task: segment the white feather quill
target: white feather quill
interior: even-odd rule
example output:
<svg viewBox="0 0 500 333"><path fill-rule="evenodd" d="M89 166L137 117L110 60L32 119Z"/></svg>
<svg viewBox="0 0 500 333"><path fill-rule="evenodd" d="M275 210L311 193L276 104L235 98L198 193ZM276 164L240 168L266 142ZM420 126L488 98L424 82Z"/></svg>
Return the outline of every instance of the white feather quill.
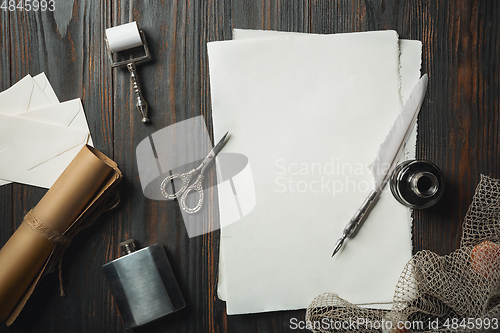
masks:
<svg viewBox="0 0 500 333"><path fill-rule="evenodd" d="M374 188L356 212L344 229L341 237L336 243L332 257L339 251L346 239L355 235L357 230L361 225L364 218L368 213L376 202L398 162L402 153L406 143L415 124L426 92L428 80L427 74L424 74L412 90L410 96L404 104L399 114L384 141L380 146L375 160L371 166L374 177Z"/></svg>
<svg viewBox="0 0 500 333"><path fill-rule="evenodd" d="M414 87L409 97L403 106L391 129L379 149L375 160L371 166L374 177L375 189L379 191L383 189L399 160L413 128L416 122L425 94L427 87L428 77L425 73Z"/></svg>

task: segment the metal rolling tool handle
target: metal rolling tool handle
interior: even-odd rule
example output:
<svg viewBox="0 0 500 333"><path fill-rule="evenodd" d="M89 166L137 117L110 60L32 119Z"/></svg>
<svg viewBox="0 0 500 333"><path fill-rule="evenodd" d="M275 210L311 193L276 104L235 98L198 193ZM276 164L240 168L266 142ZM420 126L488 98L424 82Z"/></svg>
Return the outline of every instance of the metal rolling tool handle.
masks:
<svg viewBox="0 0 500 333"><path fill-rule="evenodd" d="M126 65L131 75L133 91L136 97L137 102L136 103L137 110L138 110L142 117L142 122L145 123L149 122L149 119L147 115L148 110L148 106L143 97L142 94L136 69L135 63L130 63Z"/></svg>

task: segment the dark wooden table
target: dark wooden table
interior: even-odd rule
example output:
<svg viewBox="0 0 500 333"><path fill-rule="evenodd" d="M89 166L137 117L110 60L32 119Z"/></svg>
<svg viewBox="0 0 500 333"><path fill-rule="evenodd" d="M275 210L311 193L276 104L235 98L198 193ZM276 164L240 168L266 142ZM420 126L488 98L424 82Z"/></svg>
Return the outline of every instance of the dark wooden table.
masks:
<svg viewBox="0 0 500 333"><path fill-rule="evenodd" d="M333 33L388 29L396 30L401 38L416 39L423 41L422 72L429 74L429 87L420 117L417 156L435 162L442 170L446 179L447 192L437 206L414 214L413 240L414 250L429 249L441 254L449 253L458 247L461 235L461 224L481 173L500 178L500 1L440 1L408 0L404 1L234 0L98 1L54 0L55 11L35 12L0 10L0 90L6 89L26 75L45 72L61 101L80 97L83 102L95 146L117 162L125 176L120 188L122 202L119 208L105 214L92 226L78 234L64 256L63 275L67 296L59 297L57 273L45 277L12 327L0 326L0 332L125 332L102 273L102 265L117 257L119 241L133 237L142 245L164 244L188 306L178 313L134 331L141 332L289 332L291 318L304 319L305 310L234 316L226 316L224 303L218 300L216 290L218 263L219 231L188 239L177 203L147 200L142 193L135 160L135 148L141 140L156 131L179 121L200 115L205 117L208 128L212 127L206 42L231 39L233 28L265 29L317 33ZM134 105L129 75L123 70L111 71L103 39L104 29L134 20L140 21L155 59L139 68L145 99L149 101L152 124L143 126ZM0 246L5 243L21 222L25 213L40 200L46 190L24 185L13 184L0 187Z"/></svg>

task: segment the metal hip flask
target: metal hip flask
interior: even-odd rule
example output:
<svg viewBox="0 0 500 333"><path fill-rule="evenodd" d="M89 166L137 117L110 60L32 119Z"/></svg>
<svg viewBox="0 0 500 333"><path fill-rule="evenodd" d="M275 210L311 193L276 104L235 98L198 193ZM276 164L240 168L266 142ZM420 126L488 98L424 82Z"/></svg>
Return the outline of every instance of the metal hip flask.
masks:
<svg viewBox="0 0 500 333"><path fill-rule="evenodd" d="M124 324L127 329L142 325L181 309L186 305L162 245L158 244L137 250L133 240L129 240L120 244L126 255L104 265L103 269Z"/></svg>

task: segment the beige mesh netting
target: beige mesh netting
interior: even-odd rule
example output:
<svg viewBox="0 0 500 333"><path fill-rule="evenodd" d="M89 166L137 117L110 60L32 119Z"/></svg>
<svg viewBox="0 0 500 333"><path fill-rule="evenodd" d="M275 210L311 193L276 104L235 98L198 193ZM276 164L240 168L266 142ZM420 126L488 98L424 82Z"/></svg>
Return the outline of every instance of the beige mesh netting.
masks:
<svg viewBox="0 0 500 333"><path fill-rule="evenodd" d="M393 300L393 305L391 311L364 309L350 303L331 293L325 293L315 298L309 306L306 313L306 321L310 330L314 332L436 332L500 332L500 181L482 175L471 204L465 218L460 248L449 255L441 256L426 250L416 253L407 264L402 273L397 284Z"/></svg>

